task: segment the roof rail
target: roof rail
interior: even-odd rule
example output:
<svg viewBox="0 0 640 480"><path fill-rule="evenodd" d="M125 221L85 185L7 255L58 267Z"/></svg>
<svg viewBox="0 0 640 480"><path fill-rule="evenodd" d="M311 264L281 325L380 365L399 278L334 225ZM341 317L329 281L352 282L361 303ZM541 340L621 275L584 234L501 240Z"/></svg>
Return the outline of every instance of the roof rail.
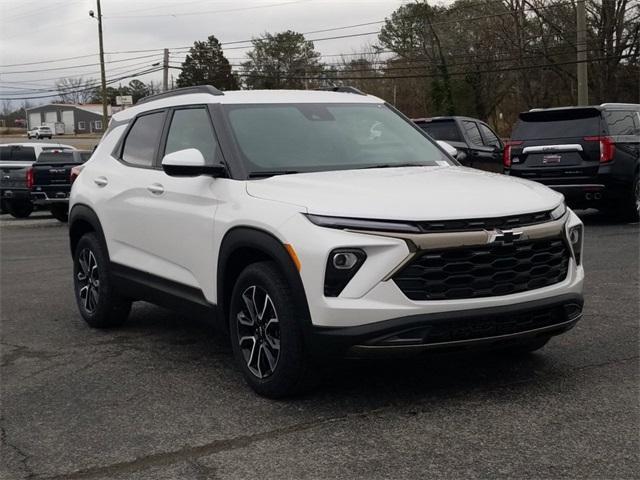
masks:
<svg viewBox="0 0 640 480"><path fill-rule="evenodd" d="M639 107L640 105L639 104L627 103L618 103L613 102L609 103L603 103L599 106L604 108L609 107Z"/></svg>
<svg viewBox="0 0 640 480"><path fill-rule="evenodd" d="M344 93L349 93L361 95L368 95L357 88L350 86L330 86L328 87L322 87L316 88L316 90L323 91L328 91Z"/></svg>
<svg viewBox="0 0 640 480"><path fill-rule="evenodd" d="M160 99L189 94L203 93L218 96L224 95L224 93L213 86L207 85L202 85L198 86L194 86L179 88L157 94L147 96L139 100L136 104L140 104Z"/></svg>

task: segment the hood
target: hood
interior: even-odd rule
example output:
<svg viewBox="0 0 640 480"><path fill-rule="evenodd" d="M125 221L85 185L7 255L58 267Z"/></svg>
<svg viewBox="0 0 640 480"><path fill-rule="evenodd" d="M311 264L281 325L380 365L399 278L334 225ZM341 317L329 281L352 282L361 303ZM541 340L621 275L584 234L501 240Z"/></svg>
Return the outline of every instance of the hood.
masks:
<svg viewBox="0 0 640 480"><path fill-rule="evenodd" d="M322 172L282 175L247 182L247 191L249 195L259 198L287 203L305 207L309 213L332 216L397 220L435 220L497 217L551 210L561 202L563 196L541 184L517 178L461 167L409 167Z"/></svg>

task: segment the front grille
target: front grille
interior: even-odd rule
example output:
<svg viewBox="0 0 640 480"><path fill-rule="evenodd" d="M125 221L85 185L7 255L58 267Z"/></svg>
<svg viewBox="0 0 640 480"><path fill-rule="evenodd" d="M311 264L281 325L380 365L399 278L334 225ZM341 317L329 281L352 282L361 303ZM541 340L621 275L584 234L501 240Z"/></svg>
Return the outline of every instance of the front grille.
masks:
<svg viewBox="0 0 640 480"><path fill-rule="evenodd" d="M547 211L502 217L475 219L449 220L441 221L422 221L416 223L422 232L429 233L479 230L510 229L518 227L538 224L547 222L551 220L551 212Z"/></svg>
<svg viewBox="0 0 640 480"><path fill-rule="evenodd" d="M531 290L555 284L565 279L567 274L570 253L563 239L558 236L546 239L530 241L521 241L510 244L495 243L484 245L437 250L426 250L420 253L406 266L394 275L393 279L405 295L412 300L444 300L499 296Z"/></svg>

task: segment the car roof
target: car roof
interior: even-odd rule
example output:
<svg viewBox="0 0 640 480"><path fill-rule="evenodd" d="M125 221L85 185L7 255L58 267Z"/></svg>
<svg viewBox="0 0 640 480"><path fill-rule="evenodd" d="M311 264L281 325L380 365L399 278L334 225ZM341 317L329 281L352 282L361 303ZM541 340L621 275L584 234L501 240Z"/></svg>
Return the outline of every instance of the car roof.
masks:
<svg viewBox="0 0 640 480"><path fill-rule="evenodd" d="M374 96L345 92L320 91L316 90L240 90L236 91L225 91L223 95L216 95L208 93L188 93L149 100L117 113L112 117L116 121L125 121L142 112L163 108L183 105L202 104L284 104L317 103L352 104L356 103L365 104L383 104L384 100Z"/></svg>
<svg viewBox="0 0 640 480"><path fill-rule="evenodd" d="M604 103L599 105L581 106L551 107L553 108L534 108L522 113L549 112L560 111L583 110L596 110L600 111L615 110L619 110L621 109L626 110L631 109L640 111L640 104L624 103Z"/></svg>

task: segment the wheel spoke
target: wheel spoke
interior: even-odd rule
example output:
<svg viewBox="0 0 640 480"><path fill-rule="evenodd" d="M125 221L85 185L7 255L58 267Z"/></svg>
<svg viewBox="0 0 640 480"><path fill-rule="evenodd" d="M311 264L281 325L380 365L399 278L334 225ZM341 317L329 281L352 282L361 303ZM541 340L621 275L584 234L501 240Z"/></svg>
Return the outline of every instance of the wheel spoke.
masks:
<svg viewBox="0 0 640 480"><path fill-rule="evenodd" d="M280 350L280 341L279 337L272 335L276 333L279 335L279 322L276 318L271 318L268 322L265 328L265 337L267 341L269 346L274 350Z"/></svg>
<svg viewBox="0 0 640 480"><path fill-rule="evenodd" d="M240 324L244 326L251 327L255 324L254 323L252 319L247 317L247 315L244 311L240 311L237 315L237 319Z"/></svg>
<svg viewBox="0 0 640 480"><path fill-rule="evenodd" d="M242 297L243 300L251 319L251 325L254 325L256 321L256 315L255 304L254 299L256 286L251 287L243 292Z"/></svg>
<svg viewBox="0 0 640 480"><path fill-rule="evenodd" d="M269 365L269 373L272 373L274 370L277 362L276 358L269 350L266 346L266 344L262 344L260 348L264 353L264 357L266 358L267 362Z"/></svg>

